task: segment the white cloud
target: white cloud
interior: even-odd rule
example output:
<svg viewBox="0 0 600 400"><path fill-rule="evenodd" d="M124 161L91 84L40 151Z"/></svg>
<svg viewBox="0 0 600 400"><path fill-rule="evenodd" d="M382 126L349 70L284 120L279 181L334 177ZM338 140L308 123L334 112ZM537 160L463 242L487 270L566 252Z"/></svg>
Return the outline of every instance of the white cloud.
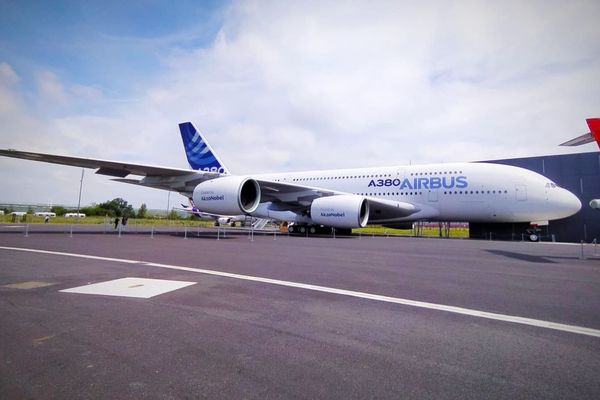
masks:
<svg viewBox="0 0 600 400"><path fill-rule="evenodd" d="M184 92L185 104L197 104L208 116L207 127L220 129L241 123L262 128L273 152L285 151L288 141L282 142L276 127L290 125L314 135L316 146L299 154L294 152L274 170L285 164L292 168L386 164L417 160L421 162L494 158L560 152L554 145L584 127L583 117L596 111L598 103L590 95L590 83L597 81L599 31L591 17L596 6L585 3L577 5L557 3L550 7L545 4L441 2L435 6L393 2L375 4L369 8L335 4L272 4L265 8L253 2L234 9L212 48L176 58L169 87ZM224 132L232 142L237 139L234 133ZM453 153L443 154L443 149L454 148ZM456 148L455 143L471 144Z"/></svg>
<svg viewBox="0 0 600 400"><path fill-rule="evenodd" d="M13 69L9 64L5 62L0 62L0 84L5 85L14 85L19 82L19 77Z"/></svg>
<svg viewBox="0 0 600 400"><path fill-rule="evenodd" d="M38 125L53 149L89 156L186 167L176 123L192 119L232 170L244 173L307 169L504 158L596 149L589 147L566 150L555 145L585 131L584 117L597 116L600 109L600 28L594 19L600 10L598 2L380 2L245 2L233 3L212 46L193 50L173 48L163 56L165 75L153 80L139 93L118 93L118 97L136 99L128 102L112 102L100 88L81 85L46 71L38 76L40 98L49 100L48 110L62 112L28 114L29 105L20 100L17 76L9 65L0 63L0 78L13 82L0 90L0 105L11 104L11 115L2 114L10 128ZM9 133L0 147L39 148ZM109 199L116 184L98 183L94 201ZM165 195L144 189L133 189L137 200L147 197L162 205Z"/></svg>
<svg viewBox="0 0 600 400"><path fill-rule="evenodd" d="M37 88L39 99L48 107L65 106L69 100L69 97L62 83L56 75L55 73L44 69L36 74Z"/></svg>
<svg viewBox="0 0 600 400"><path fill-rule="evenodd" d="M70 89L73 95L79 98L90 101L99 101L103 100L103 95L102 90L96 87L83 85L79 84L73 84Z"/></svg>

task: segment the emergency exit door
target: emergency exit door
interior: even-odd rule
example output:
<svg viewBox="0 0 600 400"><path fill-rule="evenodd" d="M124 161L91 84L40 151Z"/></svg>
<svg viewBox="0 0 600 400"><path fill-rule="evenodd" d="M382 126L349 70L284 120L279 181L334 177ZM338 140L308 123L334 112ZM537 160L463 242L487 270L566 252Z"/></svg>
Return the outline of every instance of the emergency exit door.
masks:
<svg viewBox="0 0 600 400"><path fill-rule="evenodd" d="M525 185L515 185L516 195L516 200L519 201L526 201L527 199L527 190Z"/></svg>

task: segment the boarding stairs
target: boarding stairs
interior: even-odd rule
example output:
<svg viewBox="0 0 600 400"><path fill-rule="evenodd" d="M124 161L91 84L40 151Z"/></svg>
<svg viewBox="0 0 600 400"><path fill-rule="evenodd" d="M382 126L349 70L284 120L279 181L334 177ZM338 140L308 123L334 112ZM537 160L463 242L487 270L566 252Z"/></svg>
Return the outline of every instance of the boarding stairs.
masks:
<svg viewBox="0 0 600 400"><path fill-rule="evenodd" d="M247 215L244 222L244 226L248 227L252 227L254 229L261 230L259 229L264 229L269 220L267 219L256 218L248 216Z"/></svg>

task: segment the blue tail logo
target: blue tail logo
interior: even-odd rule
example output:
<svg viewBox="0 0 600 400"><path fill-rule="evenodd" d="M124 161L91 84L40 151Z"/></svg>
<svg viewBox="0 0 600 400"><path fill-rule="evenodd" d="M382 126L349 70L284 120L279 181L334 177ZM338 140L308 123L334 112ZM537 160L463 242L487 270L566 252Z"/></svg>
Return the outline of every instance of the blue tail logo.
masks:
<svg viewBox="0 0 600 400"><path fill-rule="evenodd" d="M222 164L210 147L195 128L192 123L188 122L179 124L180 131L188 161L192 169L210 172L224 173L228 173L227 169Z"/></svg>

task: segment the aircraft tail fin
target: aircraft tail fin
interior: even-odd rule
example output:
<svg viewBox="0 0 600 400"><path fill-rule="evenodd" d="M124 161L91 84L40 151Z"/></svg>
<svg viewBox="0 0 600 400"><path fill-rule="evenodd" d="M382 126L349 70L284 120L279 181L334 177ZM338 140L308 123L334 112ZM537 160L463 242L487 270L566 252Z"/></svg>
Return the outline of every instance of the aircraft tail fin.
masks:
<svg viewBox="0 0 600 400"><path fill-rule="evenodd" d="M600 118L588 118L590 119L586 119L586 121L590 130L590 134L591 134L598 145L600 148Z"/></svg>
<svg viewBox="0 0 600 400"><path fill-rule="evenodd" d="M179 127L188 162L192 169L197 170L230 174L227 169L216 155L208 143L195 128L191 122L179 123Z"/></svg>
<svg viewBox="0 0 600 400"><path fill-rule="evenodd" d="M586 119L590 132L584 134L580 136L560 144L562 146L577 146L593 142L595 141L600 148L600 118L590 118Z"/></svg>

